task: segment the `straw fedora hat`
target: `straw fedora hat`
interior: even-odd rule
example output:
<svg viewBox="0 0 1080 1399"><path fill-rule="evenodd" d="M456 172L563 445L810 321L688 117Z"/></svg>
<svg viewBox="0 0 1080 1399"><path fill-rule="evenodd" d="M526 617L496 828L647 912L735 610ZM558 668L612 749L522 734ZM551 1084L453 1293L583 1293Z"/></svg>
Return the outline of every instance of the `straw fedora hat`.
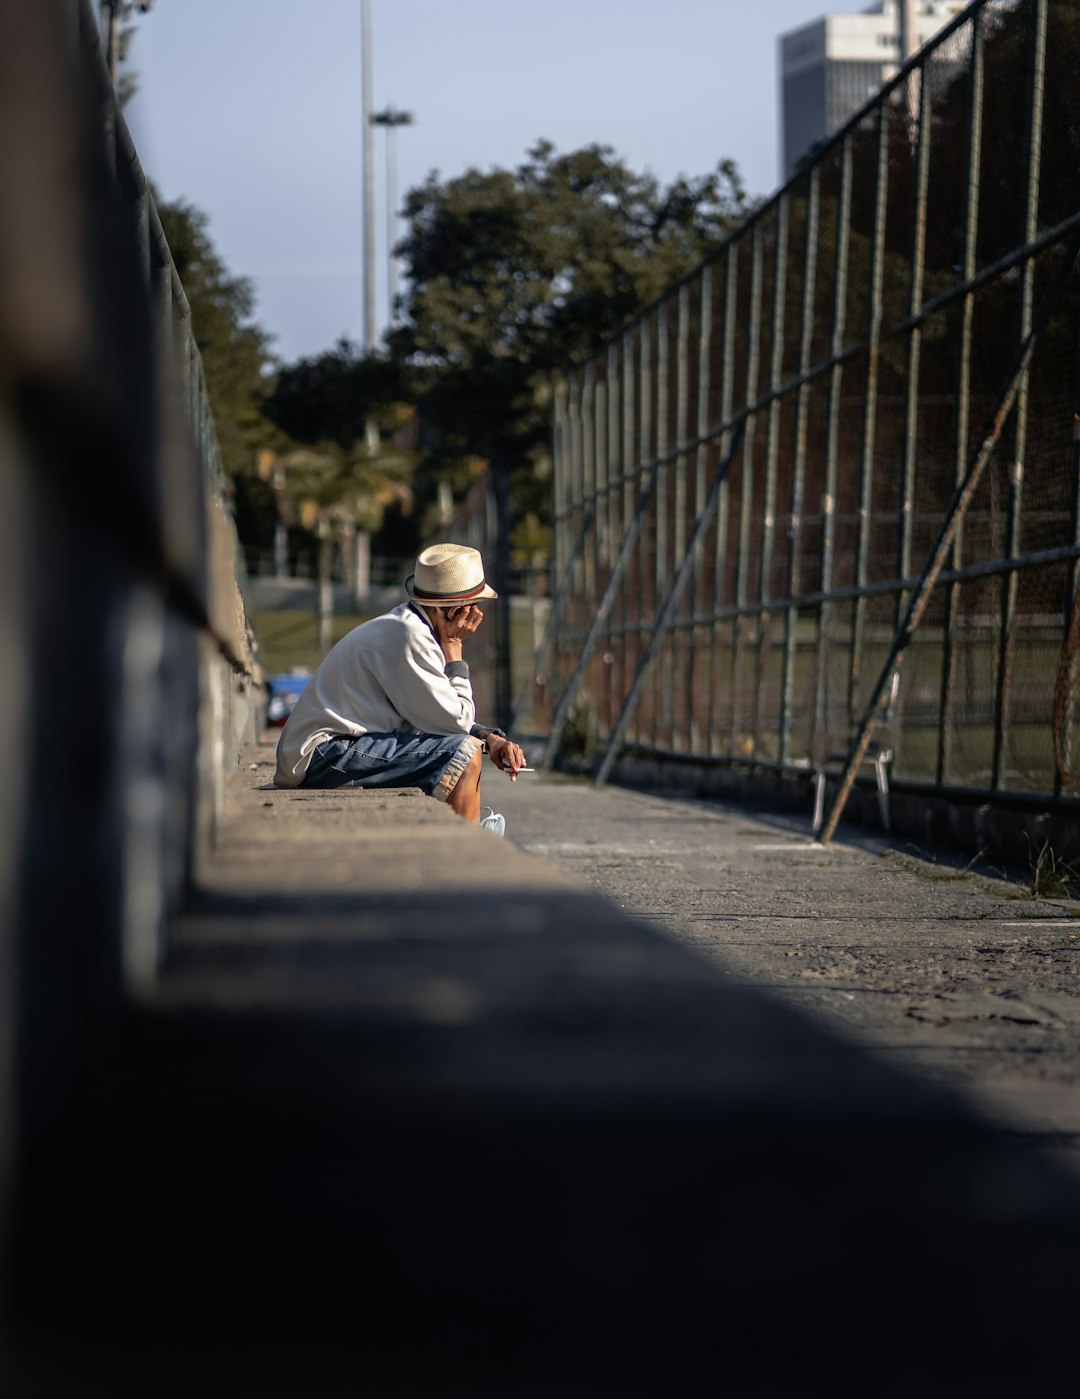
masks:
<svg viewBox="0 0 1080 1399"><path fill-rule="evenodd" d="M471 547L447 543L431 545L418 555L414 572L405 581L404 587L409 599L422 606L451 607L464 605L483 599L494 599L499 595L486 583L481 553Z"/></svg>

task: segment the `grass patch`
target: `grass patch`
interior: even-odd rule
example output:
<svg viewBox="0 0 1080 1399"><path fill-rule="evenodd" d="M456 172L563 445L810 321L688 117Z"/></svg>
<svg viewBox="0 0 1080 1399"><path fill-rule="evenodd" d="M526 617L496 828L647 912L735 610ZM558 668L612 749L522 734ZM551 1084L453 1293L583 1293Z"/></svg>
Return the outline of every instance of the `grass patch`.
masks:
<svg viewBox="0 0 1080 1399"><path fill-rule="evenodd" d="M1027 911L1017 910L1014 915L1017 920L1046 921L1046 914L1044 910L1035 910ZM1080 921L1080 910L1072 909L1061 909L1057 916L1057 920L1064 924L1066 923ZM1069 934L1069 938L1075 938L1078 934Z"/></svg>
<svg viewBox="0 0 1080 1399"><path fill-rule="evenodd" d="M1072 890L1080 884L1080 874L1073 865L1061 858L1053 849L1049 840L1045 840L1039 850L1035 851L1029 840L1029 865L1031 874L1030 893L1037 898L1055 899L1072 897Z"/></svg>
<svg viewBox="0 0 1080 1399"><path fill-rule="evenodd" d="M999 900L1056 899L1075 897L1075 892L1080 886L1080 871L1056 855L1047 841L1037 853L1029 846L1030 880L1025 884L1001 871L1000 881L993 881L972 868L985 852L980 852L966 866L943 866L924 856L917 857L895 849L881 851L881 858L928 882L965 883L971 888ZM1036 912L1017 916L1036 918L1041 916ZM1066 915L1080 918L1079 912Z"/></svg>
<svg viewBox="0 0 1080 1399"><path fill-rule="evenodd" d="M983 856L986 851L979 851L965 866L946 866L938 864L936 858L916 857L887 847L881 853L880 857L929 882L972 882L982 887L972 868Z"/></svg>
<svg viewBox="0 0 1080 1399"><path fill-rule="evenodd" d="M953 868L940 866L934 862L919 858L891 849L882 850L880 857L904 870L930 882L962 882L970 879L970 871L969 867Z"/></svg>
<svg viewBox="0 0 1080 1399"><path fill-rule="evenodd" d="M318 620L314 613L306 610L280 609L249 614L249 620L259 645L259 660L266 674L283 673L299 669L314 671L325 655L318 643ZM339 613L332 618L331 635L333 644L366 619L369 614Z"/></svg>

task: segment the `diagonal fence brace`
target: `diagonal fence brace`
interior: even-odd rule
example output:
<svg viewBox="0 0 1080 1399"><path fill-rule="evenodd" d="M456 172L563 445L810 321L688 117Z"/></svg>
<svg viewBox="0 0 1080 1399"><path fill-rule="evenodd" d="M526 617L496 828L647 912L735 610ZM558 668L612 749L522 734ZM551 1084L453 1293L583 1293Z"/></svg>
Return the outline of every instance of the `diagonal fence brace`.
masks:
<svg viewBox="0 0 1080 1399"><path fill-rule="evenodd" d="M669 631L683 593L693 571L696 556L709 528L713 523L720 492L741 446L747 421L744 415L734 429L729 450L716 469L705 504L696 518L691 539L678 571L659 612L646 649L640 660L628 693L610 736L608 746L595 779L598 785L606 782L616 759L627 727L637 706L648 670Z"/></svg>
<svg viewBox="0 0 1080 1399"><path fill-rule="evenodd" d="M623 541L621 549L577 661L572 677L560 699L552 719L551 732L541 762L542 767L551 767L560 747L562 731L570 708L576 699L584 672L590 660L621 583L633 548L639 536L643 519L655 493L662 458L657 458L651 465L648 476L641 490L633 519Z"/></svg>
<svg viewBox="0 0 1080 1399"><path fill-rule="evenodd" d="M878 708L902 662L903 653L920 624L953 541L969 507L987 465L1005 427L1037 345L1052 316L1080 255L1080 235L1073 235L1052 282L1045 293L1032 326L1021 346L1015 368L1001 397L989 431L975 455L962 482L957 489L935 545L920 578L869 701L842 774L840 786L818 840L824 845L830 843L853 787L858 769L866 755L877 720Z"/></svg>
<svg viewBox="0 0 1080 1399"><path fill-rule="evenodd" d="M544 633L534 657L533 676L541 674L546 664L551 645L557 633L559 619L570 591L574 568L580 556L596 515L595 505L590 505L584 516L567 564L553 600ZM522 685L513 703L510 730L514 731L529 691L534 681L530 676Z"/></svg>

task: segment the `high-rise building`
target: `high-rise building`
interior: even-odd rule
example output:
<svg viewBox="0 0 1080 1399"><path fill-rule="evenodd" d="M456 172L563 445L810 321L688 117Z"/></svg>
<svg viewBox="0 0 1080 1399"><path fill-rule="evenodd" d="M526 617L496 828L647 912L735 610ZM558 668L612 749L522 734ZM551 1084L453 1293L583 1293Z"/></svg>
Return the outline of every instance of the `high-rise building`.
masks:
<svg viewBox="0 0 1080 1399"><path fill-rule="evenodd" d="M827 15L779 38L783 146L781 179L789 179L800 161L814 145L831 135L898 70L902 0L881 0L861 13ZM914 5L913 48L922 46L965 6L966 0L920 0Z"/></svg>

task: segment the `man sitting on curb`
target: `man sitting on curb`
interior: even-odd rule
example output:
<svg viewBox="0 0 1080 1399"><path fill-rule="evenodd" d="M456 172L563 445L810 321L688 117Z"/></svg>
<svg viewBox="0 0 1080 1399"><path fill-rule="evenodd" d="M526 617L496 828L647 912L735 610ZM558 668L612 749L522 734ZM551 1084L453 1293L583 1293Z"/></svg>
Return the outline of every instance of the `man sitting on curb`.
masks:
<svg viewBox="0 0 1080 1399"><path fill-rule="evenodd" d="M475 724L475 709L468 666L462 658L462 641L476 631L484 618L477 601L498 597L485 580L481 555L474 548L440 543L422 551L404 587L410 601L355 628L332 648L307 684L281 733L277 749L276 786L289 788L384 787L418 786L467 820L503 834L504 819L492 812L482 821L479 790L483 751L513 780L525 763L523 751L500 731Z"/></svg>

